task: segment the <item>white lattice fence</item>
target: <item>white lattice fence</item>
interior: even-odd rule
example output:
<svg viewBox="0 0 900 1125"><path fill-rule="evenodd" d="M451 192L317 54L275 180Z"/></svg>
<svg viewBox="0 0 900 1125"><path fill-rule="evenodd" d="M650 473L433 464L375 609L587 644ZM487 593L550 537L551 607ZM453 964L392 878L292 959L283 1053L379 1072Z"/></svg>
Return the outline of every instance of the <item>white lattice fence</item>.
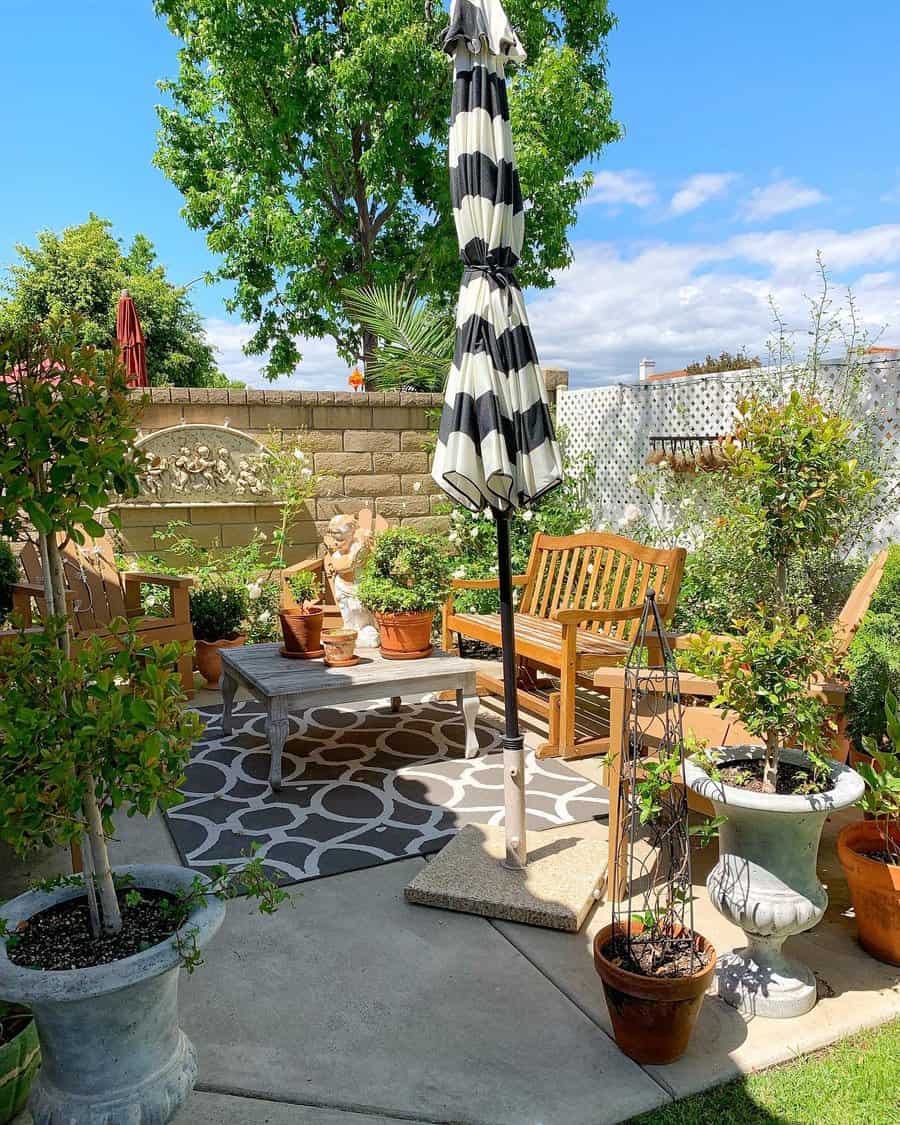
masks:
<svg viewBox="0 0 900 1125"><path fill-rule="evenodd" d="M558 395L557 419L567 436L567 447L573 455L592 454L597 472L593 501L595 523L617 524L626 506L641 499L628 480L645 468L651 436L707 436L731 432L736 403L763 379L773 377L771 372L747 371L636 384L624 384L564 392ZM879 425L892 450L895 478L900 476L900 398L900 360L873 356L865 360L868 383L866 406L880 417ZM877 529L878 541L900 540L900 512L896 511Z"/></svg>

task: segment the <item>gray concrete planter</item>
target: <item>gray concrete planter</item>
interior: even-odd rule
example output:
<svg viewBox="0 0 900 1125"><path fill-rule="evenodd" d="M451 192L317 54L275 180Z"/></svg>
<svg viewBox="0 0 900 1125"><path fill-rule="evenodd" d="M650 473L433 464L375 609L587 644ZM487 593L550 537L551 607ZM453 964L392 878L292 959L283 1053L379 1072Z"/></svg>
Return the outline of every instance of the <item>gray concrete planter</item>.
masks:
<svg viewBox="0 0 900 1125"><path fill-rule="evenodd" d="M822 917L828 902L826 890L818 880L816 866L819 842L827 815L855 803L863 794L864 782L851 768L834 763L831 789L815 796L784 796L747 791L712 780L699 766L688 760L685 773L689 787L713 803L716 814L727 818L719 830L719 860L707 879L707 889L716 908L745 932L748 946L719 956L716 974L717 995L746 1014L785 1019L810 1011L816 1001L816 980L807 966L784 955L781 948L786 938L814 927ZM763 747L714 747L714 752L726 761L762 758ZM782 761L803 765L807 759L796 750L784 750Z"/></svg>
<svg viewBox="0 0 900 1125"><path fill-rule="evenodd" d="M166 1125L189 1096L198 1071L193 1046L178 1026L177 991L180 959L171 939L145 951L109 964L67 971L42 971L13 965L0 942L0 997L28 1004L33 1010L44 1059L28 1103L36 1125ZM132 874L135 887L175 892L189 887L196 875L186 868L157 865L131 865L115 869L118 875ZM49 907L84 893L79 887L65 887L48 892L32 891L4 904L0 912L10 928ZM196 929L197 944L205 946L224 920L225 904L217 899L208 899L192 913L187 926Z"/></svg>

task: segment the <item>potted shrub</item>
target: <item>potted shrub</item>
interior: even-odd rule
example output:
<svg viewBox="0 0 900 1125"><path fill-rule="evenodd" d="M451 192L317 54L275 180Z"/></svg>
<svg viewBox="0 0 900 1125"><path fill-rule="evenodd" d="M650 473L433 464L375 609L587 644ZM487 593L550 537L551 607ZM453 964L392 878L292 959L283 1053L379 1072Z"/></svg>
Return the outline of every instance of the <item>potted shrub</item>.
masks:
<svg viewBox="0 0 900 1125"><path fill-rule="evenodd" d="M401 527L384 531L377 535L359 581L359 596L362 603L373 612L379 627L382 654L388 659L410 659L426 657L432 652L431 638L434 616L446 599L450 589L450 576L453 560L444 541L436 536Z"/></svg>
<svg viewBox="0 0 900 1125"><path fill-rule="evenodd" d="M857 920L860 943L872 956L894 965L900 965L900 713L896 696L888 691L884 704L887 733L886 744L880 747L872 737L865 742L871 760L856 766L865 781L866 791L860 803L869 819L846 825L838 837L838 854L847 879Z"/></svg>
<svg viewBox="0 0 900 1125"><path fill-rule="evenodd" d="M244 645L245 639L241 629L248 608L247 596L244 589L218 584L191 589L190 594L190 613L195 639L195 654L197 667L209 686L217 686L221 675L220 649Z"/></svg>
<svg viewBox="0 0 900 1125"><path fill-rule="evenodd" d="M87 1125L100 1121L170 1121L191 1090L197 1070L193 1048L177 1025L177 989L180 967L199 964L200 950L219 928L232 884L218 873L212 881L180 866L134 865L111 870L106 845L116 809L147 815L180 800L177 790L191 745L202 729L197 713L184 709L180 681L172 668L178 645L142 647L134 632L122 631L115 639L90 638L70 657L58 643L62 625L54 619L43 633L17 635L3 652L9 675L0 703L0 837L23 856L33 847L82 841L85 874L48 882L0 906L0 995L33 1008L44 1061L29 1099L35 1121ZM275 906L284 894L264 879L258 861L239 877Z"/></svg>
<svg viewBox="0 0 900 1125"><path fill-rule="evenodd" d="M321 642L321 634L324 617L324 607L315 603L320 594L320 587L317 575L312 570L300 570L289 577L289 584L296 603L293 608L282 608L279 612L284 643L281 655L302 659L320 658L324 652Z"/></svg>
<svg viewBox="0 0 900 1125"><path fill-rule="evenodd" d="M7 1125L25 1106L33 1079L40 1064L40 1049L34 1020L30 1011L23 1006L0 1001L0 1125Z"/></svg>
<svg viewBox="0 0 900 1125"><path fill-rule="evenodd" d="M811 1009L816 999L815 981L809 968L784 956L781 949L784 940L817 924L824 914L828 896L815 871L819 840L828 814L856 803L863 791L862 778L827 755L828 715L826 703L810 691L816 674L827 674L833 662L830 631L814 629L807 618L790 619L778 616L739 623L744 633L731 639L701 635L694 644L695 668L718 681L719 694L712 702L733 712L762 745L715 748L686 762L686 783L710 802L722 817L719 860L706 881L710 898L719 911L743 929L748 939L747 947L720 956L716 975L720 997L749 1014L788 1018Z"/></svg>

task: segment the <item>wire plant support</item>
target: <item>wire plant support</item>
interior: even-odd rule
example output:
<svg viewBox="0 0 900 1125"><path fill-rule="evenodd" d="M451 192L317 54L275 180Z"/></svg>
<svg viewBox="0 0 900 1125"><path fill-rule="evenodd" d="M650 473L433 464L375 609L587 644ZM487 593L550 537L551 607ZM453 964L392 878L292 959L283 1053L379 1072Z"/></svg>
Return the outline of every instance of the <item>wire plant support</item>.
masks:
<svg viewBox="0 0 900 1125"><path fill-rule="evenodd" d="M625 667L626 709L622 742L623 756L614 856L625 859L625 896L612 902L613 933L622 967L651 977L680 976L697 971L703 963L694 934L692 878L681 703L678 670L656 602L655 590L648 590L639 624Z"/></svg>

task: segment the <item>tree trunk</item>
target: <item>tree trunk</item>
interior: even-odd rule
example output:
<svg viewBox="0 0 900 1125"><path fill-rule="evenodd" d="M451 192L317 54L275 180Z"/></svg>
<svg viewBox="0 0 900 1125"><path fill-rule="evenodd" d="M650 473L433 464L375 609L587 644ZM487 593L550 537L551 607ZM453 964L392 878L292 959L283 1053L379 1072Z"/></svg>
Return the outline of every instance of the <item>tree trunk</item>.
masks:
<svg viewBox="0 0 900 1125"><path fill-rule="evenodd" d="M92 771L86 770L83 776L86 787L84 804L87 832L87 841L91 854L91 866L93 870L94 880L99 893L103 932L108 934L119 932L123 926L111 870L102 819L95 792L95 782Z"/></svg>
<svg viewBox="0 0 900 1125"><path fill-rule="evenodd" d="M763 781L763 792L770 793L776 793L779 755L779 744L777 732L769 731L766 736L766 744Z"/></svg>
<svg viewBox="0 0 900 1125"><path fill-rule="evenodd" d="M362 338L362 346L364 369L366 380L365 387L366 391L372 389L369 380L369 374L370 362L374 357L378 347L378 340L376 334L364 328Z"/></svg>

